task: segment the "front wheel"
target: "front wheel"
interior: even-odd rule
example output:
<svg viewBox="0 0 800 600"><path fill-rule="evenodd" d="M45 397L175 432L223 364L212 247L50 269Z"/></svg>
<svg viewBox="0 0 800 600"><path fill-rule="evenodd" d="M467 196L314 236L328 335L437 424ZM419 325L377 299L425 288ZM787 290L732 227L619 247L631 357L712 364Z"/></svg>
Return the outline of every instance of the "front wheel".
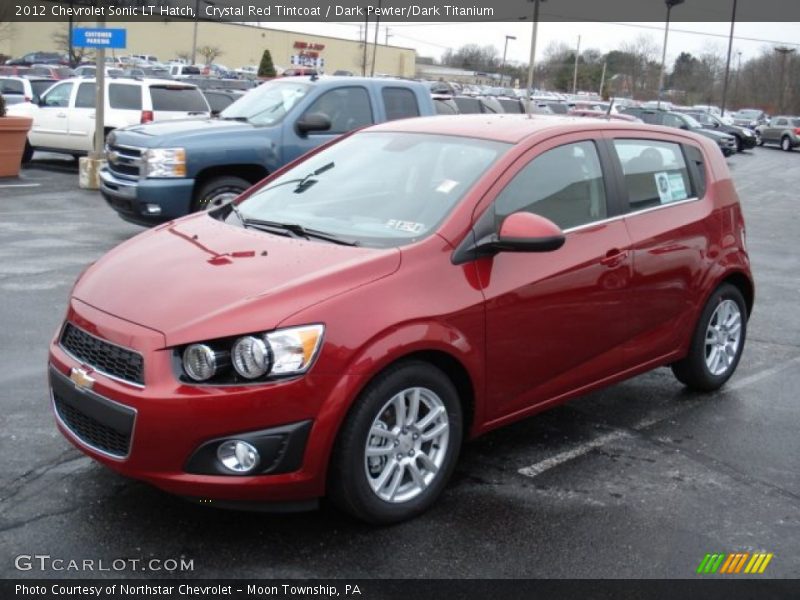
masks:
<svg viewBox="0 0 800 600"><path fill-rule="evenodd" d="M735 136L736 142L736 149L737 153L742 153L744 150L744 146L742 138L739 136Z"/></svg>
<svg viewBox="0 0 800 600"><path fill-rule="evenodd" d="M215 177L208 181L201 186L196 194L192 204L192 212L196 212L216 208L232 200L242 193L251 186L251 183L241 178L232 176Z"/></svg>
<svg viewBox="0 0 800 600"><path fill-rule="evenodd" d="M433 504L444 488L454 469L462 440L462 409L456 389L448 377L436 367L424 362L414 361L396 365L373 380L356 401L339 435L332 460L329 481L329 493L332 500L339 508L357 518L370 523L385 524L400 522L420 514Z"/></svg>
<svg viewBox="0 0 800 600"><path fill-rule="evenodd" d="M685 358L673 364L672 369L676 378L690 388L706 392L718 389L732 376L739 362L745 342L747 323L747 311L744 299L738 288L729 284L722 284L710 297L704 309L692 338L689 353Z"/></svg>

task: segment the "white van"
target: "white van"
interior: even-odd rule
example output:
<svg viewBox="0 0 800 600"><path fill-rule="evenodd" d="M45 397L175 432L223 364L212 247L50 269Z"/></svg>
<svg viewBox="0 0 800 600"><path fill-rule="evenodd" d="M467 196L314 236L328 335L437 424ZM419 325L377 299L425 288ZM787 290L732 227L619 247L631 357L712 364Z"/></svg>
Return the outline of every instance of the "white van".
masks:
<svg viewBox="0 0 800 600"><path fill-rule="evenodd" d="M29 133L23 162L29 161L34 150L61 152L76 155L82 155L93 151L95 128L95 80L83 78L59 81L42 94L38 103L26 103L8 106L8 114L29 116L33 118L33 126ZM192 84L156 79L119 79L106 80L105 125L106 133L114 129L147 122L184 118L210 118L210 108L201 91Z"/></svg>

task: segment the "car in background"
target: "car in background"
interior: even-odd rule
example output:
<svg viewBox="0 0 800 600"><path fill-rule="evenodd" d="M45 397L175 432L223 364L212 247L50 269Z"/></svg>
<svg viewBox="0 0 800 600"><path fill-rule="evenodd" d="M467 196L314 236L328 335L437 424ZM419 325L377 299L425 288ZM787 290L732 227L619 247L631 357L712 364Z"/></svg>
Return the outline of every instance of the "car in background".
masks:
<svg viewBox="0 0 800 600"><path fill-rule="evenodd" d="M39 102L19 104L9 107L9 114L33 117L33 124L28 136L22 162L31 160L34 150L40 150L65 153L80 156L94 150L96 86L95 79L76 78L57 82L40 95ZM106 136L112 130L146 122L179 119L190 117L201 118L210 116L210 108L198 88L193 85L169 81L145 79L141 80L111 78L106 80L105 132Z"/></svg>
<svg viewBox="0 0 800 600"><path fill-rule="evenodd" d="M85 455L115 471L199 503L230 508L312 508L322 496L357 519L384 525L416 517L435 503L455 471L462 442L652 369L669 366L679 383L696 393L718 391L735 373L744 349L755 295L741 207L728 168L713 142L690 132L629 123L512 115L402 119L357 131L304 156L230 203L171 222L117 246L83 271L69 293L65 316L48 345L48 395L59 432ZM527 511L529 496L508 495L502 510ZM500 460L506 458L502 448L487 448Z"/></svg>
<svg viewBox="0 0 800 600"><path fill-rule="evenodd" d="M332 75L336 76L340 76L351 77L355 76L355 73L351 71L339 69L334 71Z"/></svg>
<svg viewBox="0 0 800 600"><path fill-rule="evenodd" d="M26 102L31 103L37 102L44 92L57 82L57 80L47 78L31 77L0 76L0 93L6 101L7 106Z"/></svg>
<svg viewBox="0 0 800 600"><path fill-rule="evenodd" d="M212 116L216 117L225 109L234 102L244 96L245 92L238 90L212 89L201 89L202 92L210 107Z"/></svg>
<svg viewBox="0 0 800 600"><path fill-rule="evenodd" d="M717 144L724 156L730 156L737 151L736 139L732 135L705 128L695 119L689 115L677 112L639 107L626 107L621 113L634 116L649 124L660 125L694 132L711 139Z"/></svg>
<svg viewBox="0 0 800 600"><path fill-rule="evenodd" d="M202 71L200 67L194 65L178 64L169 64L169 76L175 79L184 79L190 77L197 77L202 75Z"/></svg>
<svg viewBox="0 0 800 600"><path fill-rule="evenodd" d="M311 76L316 77L320 74L318 72L315 68L305 67L296 67L294 68L285 69L281 74L282 77Z"/></svg>
<svg viewBox="0 0 800 600"><path fill-rule="evenodd" d="M81 65L73 70L74 74L74 77L87 78L95 78L97 73L97 69L95 65ZM109 77L120 77L124 76L124 70L122 69L111 66L105 66L105 75Z"/></svg>
<svg viewBox="0 0 800 600"><path fill-rule="evenodd" d="M574 116L605 119L630 122L636 122L640 123L644 121L632 115L597 110L579 109L573 109L568 112L568 116Z"/></svg>
<svg viewBox="0 0 800 600"><path fill-rule="evenodd" d="M759 125L756 129L759 145L771 144L775 144L780 146L782 150L789 152L800 145L800 116L778 116L772 118L767 125Z"/></svg>
<svg viewBox="0 0 800 600"><path fill-rule="evenodd" d="M719 117L711 113L700 111L690 110L692 111L679 111L691 116L695 119L705 128L725 133L734 136L736 143L737 152L742 152L745 150L754 148L757 143L757 137L754 131L748 128L727 124Z"/></svg>
<svg viewBox="0 0 800 600"><path fill-rule="evenodd" d="M502 106L504 113L515 114L523 114L526 112L525 107L525 100L515 96L513 97L497 97L497 102Z"/></svg>
<svg viewBox="0 0 800 600"><path fill-rule="evenodd" d="M29 73L30 67L25 66L9 65L0 65L0 76L23 76Z"/></svg>
<svg viewBox="0 0 800 600"><path fill-rule="evenodd" d="M759 125L766 125L769 121L769 117L765 112L759 109L741 109L733 114L734 125L745 127L755 130Z"/></svg>
<svg viewBox="0 0 800 600"><path fill-rule="evenodd" d="M6 65L31 66L35 64L45 64L68 65L69 63L66 56L62 54L53 52L32 52L15 59L10 59L6 61Z"/></svg>
<svg viewBox="0 0 800 600"><path fill-rule="evenodd" d="M566 102L559 100L548 99L548 98L533 97L532 100L539 108L547 108L554 114L566 115L572 109L572 105Z"/></svg>
<svg viewBox="0 0 800 600"><path fill-rule="evenodd" d="M432 94L431 96L434 102L434 106L437 114L442 115L457 115L461 113L458 106L451 95L445 94Z"/></svg>
<svg viewBox="0 0 800 600"><path fill-rule="evenodd" d="M502 106L495 97L487 96L467 96L459 95L452 98L458 107L461 114L501 114L505 112Z"/></svg>
<svg viewBox="0 0 800 600"><path fill-rule="evenodd" d="M55 79L67 79L73 77L74 75L73 71L69 67L52 64L38 64L31 66L26 74L41 77L47 77Z"/></svg>

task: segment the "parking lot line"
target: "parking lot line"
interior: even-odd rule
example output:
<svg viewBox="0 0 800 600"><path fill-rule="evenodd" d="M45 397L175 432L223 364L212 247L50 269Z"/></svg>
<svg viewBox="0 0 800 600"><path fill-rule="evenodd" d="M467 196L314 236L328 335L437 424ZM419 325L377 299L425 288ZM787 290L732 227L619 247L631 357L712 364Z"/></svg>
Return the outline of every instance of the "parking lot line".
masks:
<svg viewBox="0 0 800 600"><path fill-rule="evenodd" d="M633 437L633 432L639 432L665 420L673 418L679 413L689 410L685 407L681 407L662 415L646 417L634 425L628 430L615 430L578 445L570 450L566 450L553 456L518 470L519 474L532 478L560 465L586 454L592 450L625 438ZM722 389L719 396L752 385L800 363L800 355L774 366L757 372L738 380Z"/></svg>
<svg viewBox="0 0 800 600"><path fill-rule="evenodd" d="M0 184L0 188L22 188L37 187L41 186L41 183L24 183L22 184Z"/></svg>

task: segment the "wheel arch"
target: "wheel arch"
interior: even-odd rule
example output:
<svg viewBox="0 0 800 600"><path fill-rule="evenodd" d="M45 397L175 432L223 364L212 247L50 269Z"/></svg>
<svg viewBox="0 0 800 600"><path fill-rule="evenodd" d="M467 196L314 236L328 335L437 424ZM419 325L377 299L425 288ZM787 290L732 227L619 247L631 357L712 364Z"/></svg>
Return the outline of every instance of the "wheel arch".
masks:
<svg viewBox="0 0 800 600"><path fill-rule="evenodd" d="M216 177L230 176L239 177L253 184L258 182L270 173L263 165L248 163L234 164L216 165L205 168L199 171L195 177L195 182L193 192L193 198L198 190L210 180Z"/></svg>
<svg viewBox="0 0 800 600"><path fill-rule="evenodd" d="M728 274L722 278L714 289L716 289L721 285L727 283L732 285L740 291L745 300L748 318L751 316L754 304L754 299L755 292L753 283L751 279L741 271L735 271Z"/></svg>

